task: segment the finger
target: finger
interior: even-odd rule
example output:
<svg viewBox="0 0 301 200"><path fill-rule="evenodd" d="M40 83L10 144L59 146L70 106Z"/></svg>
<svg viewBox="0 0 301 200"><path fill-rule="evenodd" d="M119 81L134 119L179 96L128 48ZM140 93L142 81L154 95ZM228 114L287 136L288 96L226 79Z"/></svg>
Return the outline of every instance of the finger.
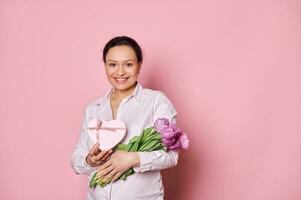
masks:
<svg viewBox="0 0 301 200"><path fill-rule="evenodd" d="M102 159L107 153L107 152L108 151L104 150L99 153L100 154L95 155L95 159L98 161Z"/></svg>
<svg viewBox="0 0 301 200"><path fill-rule="evenodd" d="M89 153L91 156L95 154L96 150L100 148L97 147L99 147L99 143L94 144L93 146L89 151Z"/></svg>
<svg viewBox="0 0 301 200"><path fill-rule="evenodd" d="M99 155L98 153L97 158L98 159L102 161L105 161L109 158L113 151L114 150L107 150L109 151L104 150L102 154Z"/></svg>
<svg viewBox="0 0 301 200"><path fill-rule="evenodd" d="M123 174L121 172L117 172L113 177L111 181L114 182Z"/></svg>
<svg viewBox="0 0 301 200"><path fill-rule="evenodd" d="M93 164L97 166L101 165L104 161L96 159L96 157L95 156L91 156L90 160Z"/></svg>
<svg viewBox="0 0 301 200"><path fill-rule="evenodd" d="M114 170L113 166L110 166L106 168L98 172L97 171L97 175L100 179L101 178L107 175Z"/></svg>
<svg viewBox="0 0 301 200"><path fill-rule="evenodd" d="M106 181L111 179L115 176L117 172L113 169L112 171L103 177L103 181L105 181L106 183Z"/></svg>
<svg viewBox="0 0 301 200"><path fill-rule="evenodd" d="M105 153L105 155L100 159L104 161L108 159L112 153L114 151L111 150Z"/></svg>
<svg viewBox="0 0 301 200"><path fill-rule="evenodd" d="M98 167L99 166L105 162L106 161L100 160L98 160L94 159L96 160L95 163Z"/></svg>
<svg viewBox="0 0 301 200"><path fill-rule="evenodd" d="M98 155L101 151L102 150L98 147L94 153L94 155Z"/></svg>
<svg viewBox="0 0 301 200"><path fill-rule="evenodd" d="M91 162L92 162L96 165L100 165L99 166L105 162L107 160L101 159L103 158L99 159L100 158L94 155L93 155L88 157L91 157L89 158Z"/></svg>
<svg viewBox="0 0 301 200"><path fill-rule="evenodd" d="M112 163L110 160L106 162L97 169L97 172L100 172L105 169L111 166L112 164Z"/></svg>
<svg viewBox="0 0 301 200"><path fill-rule="evenodd" d="M96 158L95 160L95 155L94 157L95 161L96 160L95 163L100 166L106 162L107 162L110 155L106 154L104 156L98 160Z"/></svg>

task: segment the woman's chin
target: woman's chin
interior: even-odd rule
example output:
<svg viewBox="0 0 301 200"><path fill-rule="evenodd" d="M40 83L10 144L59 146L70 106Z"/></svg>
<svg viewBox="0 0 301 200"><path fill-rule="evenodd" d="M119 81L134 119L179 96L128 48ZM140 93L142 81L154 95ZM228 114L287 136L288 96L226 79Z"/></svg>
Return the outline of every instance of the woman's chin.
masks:
<svg viewBox="0 0 301 200"><path fill-rule="evenodd" d="M113 85L115 89L121 91L125 91L131 88L134 84L133 82L133 84L125 83L114 83Z"/></svg>

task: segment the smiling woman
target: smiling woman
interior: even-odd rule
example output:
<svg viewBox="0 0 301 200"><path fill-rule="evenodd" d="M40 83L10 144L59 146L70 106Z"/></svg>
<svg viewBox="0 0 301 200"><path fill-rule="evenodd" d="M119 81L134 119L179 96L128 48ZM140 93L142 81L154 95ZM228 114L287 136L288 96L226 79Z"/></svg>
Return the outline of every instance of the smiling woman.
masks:
<svg viewBox="0 0 301 200"><path fill-rule="evenodd" d="M135 83L137 80L140 69L142 62L142 55L141 50L139 46L136 41L130 38L126 37L117 37L108 42L104 49L103 54L103 60L105 64L106 73L109 81L115 89L117 96L120 94L126 95L131 93L135 87Z"/></svg>
<svg viewBox="0 0 301 200"><path fill-rule="evenodd" d="M91 119L100 118L105 121L117 119L122 121L126 124L127 132L127 136L123 142L127 143L129 139L139 135L144 128L152 126L157 119L161 118L165 118L175 123L177 113L174 107L165 94L159 91L145 88L137 81L142 62L142 55L141 48L134 39L124 36L112 38L105 46L103 52L103 59L108 80L112 86L104 96L87 105L78 142L75 147L72 157L72 166L76 173L88 175L90 181L95 172L97 172L97 176L103 180L112 180L109 184L104 187L97 187L88 190L88 199L103 200L103 199L120 200L134 200L138 199L145 200L153 199L158 200L162 200L164 196L164 192L160 170L175 166L178 159L178 150L165 151L161 150L148 152L129 152L120 150L116 151L105 149L100 149L98 144L93 144L87 133L87 125ZM122 174L132 168L136 173L124 180L117 180Z"/></svg>

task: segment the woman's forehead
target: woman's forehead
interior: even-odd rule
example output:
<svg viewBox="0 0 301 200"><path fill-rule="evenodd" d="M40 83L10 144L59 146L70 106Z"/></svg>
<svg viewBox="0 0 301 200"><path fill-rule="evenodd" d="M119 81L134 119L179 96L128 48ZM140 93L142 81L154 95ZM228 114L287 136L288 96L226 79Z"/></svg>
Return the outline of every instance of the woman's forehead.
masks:
<svg viewBox="0 0 301 200"><path fill-rule="evenodd" d="M123 45L121 46L115 46L109 49L109 50L106 56L106 60L109 61L109 60L116 61L122 61L137 60L135 52L132 48L128 46Z"/></svg>

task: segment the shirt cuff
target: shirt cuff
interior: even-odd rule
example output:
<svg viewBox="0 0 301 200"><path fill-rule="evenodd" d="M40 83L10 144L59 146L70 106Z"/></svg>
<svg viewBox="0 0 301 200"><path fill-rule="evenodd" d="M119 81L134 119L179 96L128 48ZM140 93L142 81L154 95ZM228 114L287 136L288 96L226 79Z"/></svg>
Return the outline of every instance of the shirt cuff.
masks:
<svg viewBox="0 0 301 200"><path fill-rule="evenodd" d="M157 150L159 151L143 152L137 152L139 156L140 162L141 163L137 166L133 167L133 170L136 172L144 172L152 170L155 170L157 168L155 163L159 161L157 161L162 155L161 150Z"/></svg>
<svg viewBox="0 0 301 200"><path fill-rule="evenodd" d="M137 166L133 167L133 170L136 172L141 172L150 171L152 168L152 157L151 153L153 152L137 152L139 156L140 162L141 163Z"/></svg>

